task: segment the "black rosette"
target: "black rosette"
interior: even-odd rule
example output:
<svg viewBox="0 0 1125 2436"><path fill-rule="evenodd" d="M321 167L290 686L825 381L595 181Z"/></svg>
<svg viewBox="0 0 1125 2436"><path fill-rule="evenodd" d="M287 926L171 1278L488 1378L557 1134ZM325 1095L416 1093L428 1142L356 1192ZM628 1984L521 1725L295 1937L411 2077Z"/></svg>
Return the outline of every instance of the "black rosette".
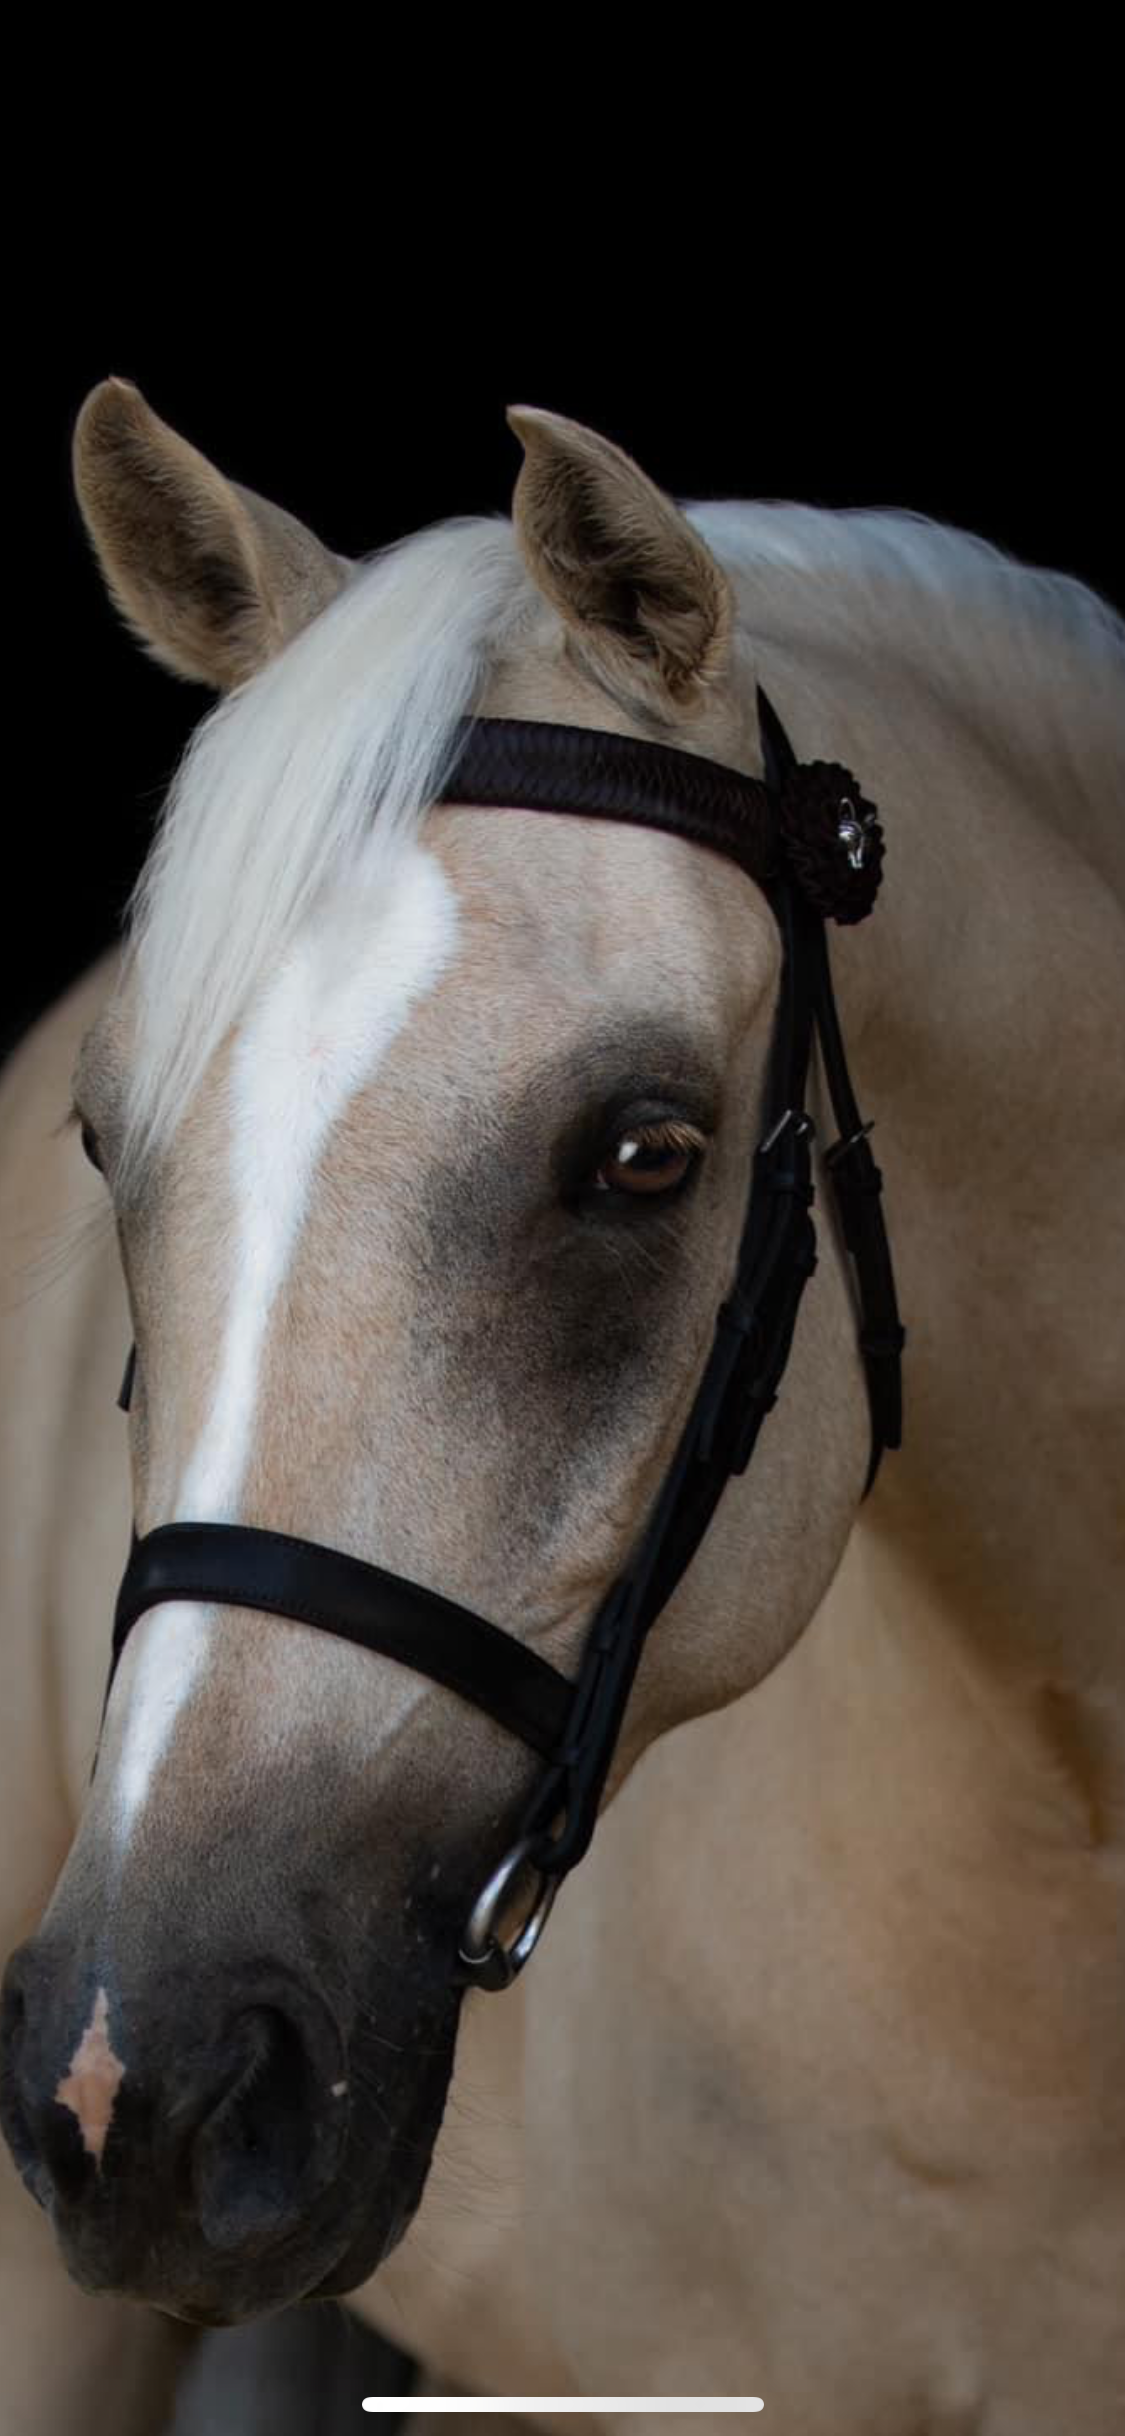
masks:
<svg viewBox="0 0 1125 2436"><path fill-rule="evenodd" d="M787 774L780 794L779 815L781 832L790 866L806 898L821 915L846 925L860 921L871 911L882 877L884 842L876 807L862 795L856 778L841 764L815 761L800 764Z"/></svg>

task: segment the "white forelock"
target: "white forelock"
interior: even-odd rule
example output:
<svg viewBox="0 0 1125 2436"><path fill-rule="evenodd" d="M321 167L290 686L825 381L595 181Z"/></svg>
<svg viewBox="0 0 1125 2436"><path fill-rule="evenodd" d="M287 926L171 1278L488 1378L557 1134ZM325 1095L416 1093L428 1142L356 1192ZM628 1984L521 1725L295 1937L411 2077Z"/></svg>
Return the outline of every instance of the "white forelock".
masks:
<svg viewBox="0 0 1125 2436"><path fill-rule="evenodd" d="M133 896L123 984L136 974L138 1024L122 1150L122 1183L172 1131L216 1048L246 1009L322 895L355 877L369 890L379 862L389 866L440 787L453 754L456 721L471 708L489 658L542 609L506 517L457 517L425 529L363 561L340 594L262 670L219 702L194 732L166 800L158 834Z"/></svg>

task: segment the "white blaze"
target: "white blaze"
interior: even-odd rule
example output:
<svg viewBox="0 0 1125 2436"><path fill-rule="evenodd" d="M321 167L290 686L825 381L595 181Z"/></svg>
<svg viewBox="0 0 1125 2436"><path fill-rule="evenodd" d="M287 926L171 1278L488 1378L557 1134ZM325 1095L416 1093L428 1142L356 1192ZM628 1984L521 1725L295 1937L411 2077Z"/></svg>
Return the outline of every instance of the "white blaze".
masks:
<svg viewBox="0 0 1125 2436"><path fill-rule="evenodd" d="M391 874L370 891L355 887L309 927L293 946L241 1027L230 1065L230 1167L235 1213L233 1264L221 1353L211 1406L180 1482L170 1520L234 1521L250 1454L261 1362L272 1310L295 1256L325 1142L355 1094L367 1086L414 1005L435 983L453 955L457 925L455 895L435 857L411 843ZM120 1832L126 1835L146 1797L179 1712L205 1667L213 1623L211 1607L176 1600L148 1611L133 1630L140 1640L122 1733L115 1789Z"/></svg>

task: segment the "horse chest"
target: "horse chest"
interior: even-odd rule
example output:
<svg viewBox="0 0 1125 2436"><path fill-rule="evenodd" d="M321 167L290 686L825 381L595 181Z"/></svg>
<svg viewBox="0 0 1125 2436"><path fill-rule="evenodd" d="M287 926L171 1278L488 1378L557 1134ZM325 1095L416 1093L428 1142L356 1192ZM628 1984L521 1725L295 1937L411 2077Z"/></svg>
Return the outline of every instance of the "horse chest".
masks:
<svg viewBox="0 0 1125 2436"><path fill-rule="evenodd" d="M908 1952L869 1970L859 1922L841 1923L829 1876L810 1855L792 1779L788 1809L771 1807L763 1753L762 1836L710 1841L702 1793L688 1832L687 1782L653 1770L608 1837L588 1917L560 1921L554 1990L537 1991L529 2052L534 2188L551 2190L551 2255L579 2259L559 2324L580 2327L585 2390L613 2390L613 2369L643 2361L645 2391L761 2392L793 2436L1048 2436L1116 2436L1125 2414L1125 2015L1092 2001L1113 1975L1103 1933L1054 1950L1059 1999L1021 1987L1013 1957L1047 1932L1047 1915L1006 1911L1000 1887L984 1908L996 1924L993 1954L941 1945L947 1982L938 1999L936 1950L923 1914L901 1928ZM719 1721L699 1735L715 1762L715 1814L738 1816L738 1795L720 1780L725 1739L745 1767L745 1744Z"/></svg>
<svg viewBox="0 0 1125 2436"><path fill-rule="evenodd" d="M913 2133L845 2103L827 2049L820 2086L810 2077L801 2090L766 2058L724 2057L706 2033L672 2051L632 2051L633 2103L618 2082L616 2150L611 2097L599 2111L569 2187L569 2235L584 2239L592 2258L579 2305L597 2327L595 2365L608 2371L625 2325L651 2390L683 2391L707 2372L708 2391L762 2393L782 2430L812 2436L1036 2436L1064 2427L1077 2436L1109 2436L1120 2427L1125 2383L1125 2172L1084 2137L1046 2164L1032 2139L1021 2149L1008 2131L980 2123L975 2143L948 2143L920 2117ZM597 2308L595 2281L612 2260L616 2326ZM633 2292L621 2300L632 2257Z"/></svg>
<svg viewBox="0 0 1125 2436"><path fill-rule="evenodd" d="M756 1769L760 1833L710 1838L707 1813L729 1822L739 1804L722 1777L724 1726L708 1720L683 1762L670 1750L608 1815L582 1890L560 1906L554 1936L510 2007L468 2013L457 2085L472 2106L468 2122L455 2105L442 2143L445 2158L393 2286L410 2297L406 2339L432 2332L436 2358L478 2390L761 2393L785 2436L1118 2436L1125 2394L1125 2133L1121 2019L1096 2026L1071 1966L1057 1967L1065 1994L1052 2021L1038 2003L1035 2041L1022 2041L1021 2008L998 1927L989 1993L970 1954L939 1995L921 1916L896 1974L853 1968L857 1923L841 1923L824 1871L809 1855L791 1775L787 1803L772 1804L765 1751ZM465 2218L465 2193L488 2194L474 2222ZM1094 1954L1092 1984L1106 1981L1105 1956Z"/></svg>

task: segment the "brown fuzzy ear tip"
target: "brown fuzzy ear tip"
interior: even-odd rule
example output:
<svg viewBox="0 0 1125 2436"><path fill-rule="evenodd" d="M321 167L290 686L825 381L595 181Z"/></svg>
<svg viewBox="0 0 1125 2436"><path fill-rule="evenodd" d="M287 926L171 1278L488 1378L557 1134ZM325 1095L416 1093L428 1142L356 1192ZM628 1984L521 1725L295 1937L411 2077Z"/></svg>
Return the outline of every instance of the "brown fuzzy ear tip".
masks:
<svg viewBox="0 0 1125 2436"><path fill-rule="evenodd" d="M525 405L517 405L506 408L506 421L525 449L537 440L562 441L570 436L581 432L581 428L568 418L546 409Z"/></svg>
<svg viewBox="0 0 1125 2436"><path fill-rule="evenodd" d="M526 439L533 432L542 411L526 405L510 405L505 410L505 418L510 428L525 445Z"/></svg>
<svg viewBox="0 0 1125 2436"><path fill-rule="evenodd" d="M108 376L89 391L77 414L73 434L74 456L76 464L90 449L113 444L129 429L135 431L150 420L151 412L139 388L133 383L116 376Z"/></svg>

